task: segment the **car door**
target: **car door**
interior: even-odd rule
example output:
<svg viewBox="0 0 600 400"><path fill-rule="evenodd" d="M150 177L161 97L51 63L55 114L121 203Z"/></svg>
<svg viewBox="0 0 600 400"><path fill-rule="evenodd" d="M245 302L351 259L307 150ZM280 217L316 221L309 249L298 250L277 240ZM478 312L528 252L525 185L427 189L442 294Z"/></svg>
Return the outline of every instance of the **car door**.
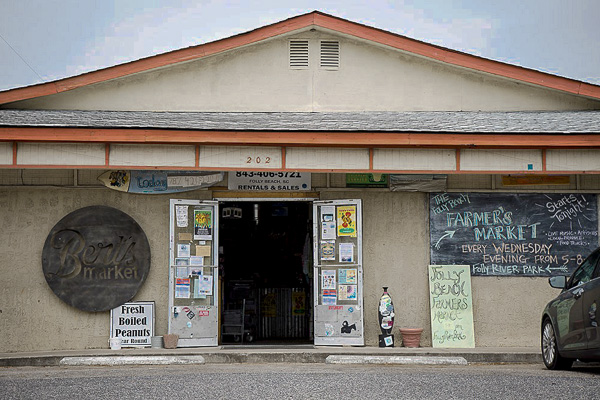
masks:
<svg viewBox="0 0 600 400"><path fill-rule="evenodd" d="M586 320L584 314L584 295L593 276L600 255L600 251L595 251L584 261L572 275L567 284L567 289L560 295L555 304L557 312L557 323L558 339L563 349L568 351L575 350L582 350L587 348Z"/></svg>
<svg viewBox="0 0 600 400"><path fill-rule="evenodd" d="M583 316L586 335L589 349L600 349L600 315L598 309L600 305L600 263L598 263L590 281L583 286Z"/></svg>

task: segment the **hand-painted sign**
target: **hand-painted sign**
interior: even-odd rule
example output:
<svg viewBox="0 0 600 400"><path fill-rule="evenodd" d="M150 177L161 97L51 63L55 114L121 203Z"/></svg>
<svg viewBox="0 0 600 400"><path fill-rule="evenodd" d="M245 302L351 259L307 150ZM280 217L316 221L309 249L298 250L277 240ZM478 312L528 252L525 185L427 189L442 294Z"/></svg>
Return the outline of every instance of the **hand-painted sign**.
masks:
<svg viewBox="0 0 600 400"><path fill-rule="evenodd" d="M471 266L471 275L494 276L536 276L569 275L598 245L598 212L596 195L584 194L525 194L442 193L430 195L430 238L431 264L467 264Z"/></svg>
<svg viewBox="0 0 600 400"><path fill-rule="evenodd" d="M150 247L145 234L139 225L128 215L114 208L103 206L93 206L80 209L69 214L59 221L50 232L43 247L42 258L42 267L47 283L56 295L66 303L81 310L94 312L110 310L132 299L144 282L150 270Z"/></svg>
<svg viewBox="0 0 600 400"><path fill-rule="evenodd" d="M429 265L429 274L430 304L433 347L460 348L475 348L472 302L470 267L466 265Z"/></svg>
<svg viewBox="0 0 600 400"><path fill-rule="evenodd" d="M119 171L108 171L98 177L98 180L103 183L106 187L116 190L125 192L143 194L157 194L181 192L194 190L211 186L222 181L225 173L219 172L174 171Z"/></svg>

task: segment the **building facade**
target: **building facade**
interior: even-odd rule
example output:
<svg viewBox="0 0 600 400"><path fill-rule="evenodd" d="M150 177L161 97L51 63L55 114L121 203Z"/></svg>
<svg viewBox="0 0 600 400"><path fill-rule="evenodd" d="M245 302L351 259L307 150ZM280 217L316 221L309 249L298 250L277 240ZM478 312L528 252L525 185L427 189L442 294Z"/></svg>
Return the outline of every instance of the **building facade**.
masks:
<svg viewBox="0 0 600 400"><path fill-rule="evenodd" d="M65 303L47 282L45 243L54 227L67 215L88 206L107 206L128 214L144 231L151 253L149 270L132 300L155 301L157 335L202 325L198 312L215 312L216 333L225 322L223 311L245 298L251 339L337 344L347 327L349 343L376 346L380 332L377 310L383 287L388 287L395 304L395 326L424 328L422 345L432 345L430 263L470 266L475 346L538 346L540 311L557 292L547 284L547 276L571 273L586 252L598 246L598 226L600 87L445 49L315 11L236 36L49 83L0 92L0 213L4 222L0 255L0 331L4 338L0 352L107 347L109 313L84 311ZM211 292L198 293L191 319L177 293L194 290L187 273L180 276L177 267L195 267L189 262L215 267ZM211 233L179 230L177 204L193 206L198 201L213 201ZM223 174L208 187L162 194L149 188L170 177L206 182L198 177ZM121 171L145 194L111 189L97 178ZM341 233L339 211L348 205L357 233ZM337 221L332 238L322 223ZM178 250L178 237L192 245ZM214 308L203 308L207 293ZM282 313L292 313L288 322L281 322ZM334 270L336 283L325 280ZM325 250L333 251L333 259L323 255Z"/></svg>

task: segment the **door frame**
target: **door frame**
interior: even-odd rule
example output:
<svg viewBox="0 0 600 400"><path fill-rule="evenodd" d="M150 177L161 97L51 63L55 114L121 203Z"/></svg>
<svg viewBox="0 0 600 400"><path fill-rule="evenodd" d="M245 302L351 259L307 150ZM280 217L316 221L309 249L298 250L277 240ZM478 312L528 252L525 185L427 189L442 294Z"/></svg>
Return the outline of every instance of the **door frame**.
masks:
<svg viewBox="0 0 600 400"><path fill-rule="evenodd" d="M213 201L217 202L217 211L223 203L241 202L252 203L263 203L268 202L272 203L277 202L298 202L309 203L309 218L311 214L314 202L319 200L318 197L262 197L258 196L254 197L220 197L213 197ZM309 340L314 338L314 313L309 321ZM310 293L307 296L307 303L315 291L314 283L311 283ZM223 305L224 287L222 292L219 297L219 305ZM219 333L221 330L221 324L222 322L219 318ZM312 309L306 308L310 312L314 312L314 304Z"/></svg>

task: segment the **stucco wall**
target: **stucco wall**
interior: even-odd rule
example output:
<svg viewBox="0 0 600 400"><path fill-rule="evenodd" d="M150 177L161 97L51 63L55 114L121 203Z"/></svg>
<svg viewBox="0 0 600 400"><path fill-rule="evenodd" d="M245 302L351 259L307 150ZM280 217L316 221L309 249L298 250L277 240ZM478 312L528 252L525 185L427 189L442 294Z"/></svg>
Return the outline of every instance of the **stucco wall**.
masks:
<svg viewBox="0 0 600 400"><path fill-rule="evenodd" d="M54 225L67 214L77 209L91 205L107 205L121 210L135 219L147 235L152 253L150 274L134 300L156 302L156 332L161 335L167 331L168 275L169 196L135 196L107 189L25 188L0 189L0 220L4 223L0 235L0 338L0 352L63 349L104 348L108 347L109 323L109 312L89 313L80 311L65 304L51 291L44 278L41 265L42 249L47 236Z"/></svg>
<svg viewBox="0 0 600 400"><path fill-rule="evenodd" d="M600 109L600 101L533 86L506 79L429 60L368 42L316 31L281 37L202 59L162 68L41 98L22 101L2 106L8 108L116 110L179 111L455 111L465 110L499 111ZM340 67L336 70L319 68L319 39L340 40ZM309 39L310 66L306 69L290 69L289 64L289 42L290 38Z"/></svg>
<svg viewBox="0 0 600 400"><path fill-rule="evenodd" d="M84 313L66 305L53 294L43 277L41 265L42 248L48 233L59 220L71 211L90 205L105 205L117 208L132 216L146 232L152 251L152 267L146 282L134 300L154 300L156 304L156 333L162 336L167 330L168 201L170 197L159 195L130 195L103 188L78 189L60 188L12 188L0 190L0 219L4 222L0 236L0 311L0 352L63 349L108 348L109 313ZM430 334L427 270L429 250L427 195L422 193L407 193L340 191L322 191L321 199L362 198L363 206L365 339L368 346L376 346L378 338L377 305L383 286L388 286L396 307L396 327L424 327L422 346L431 345ZM539 317L544 304L558 292L549 287L546 278L514 278L474 277L472 281L476 346L537 346L539 342ZM178 198L210 198L210 191L184 193Z"/></svg>
<svg viewBox="0 0 600 400"><path fill-rule="evenodd" d="M431 330L429 306L428 268L429 258L428 195L423 193L378 193L337 192L321 194L323 199L363 198L363 216L365 337L367 346L377 346L379 332L377 317L377 308L383 285L387 286L395 305L396 315L394 334L398 335L397 327L424 327L421 346L431 346ZM539 327L541 313L545 304L559 293L548 285L547 278L513 277L472 277L475 342L477 347L510 346L538 346L540 341Z"/></svg>

